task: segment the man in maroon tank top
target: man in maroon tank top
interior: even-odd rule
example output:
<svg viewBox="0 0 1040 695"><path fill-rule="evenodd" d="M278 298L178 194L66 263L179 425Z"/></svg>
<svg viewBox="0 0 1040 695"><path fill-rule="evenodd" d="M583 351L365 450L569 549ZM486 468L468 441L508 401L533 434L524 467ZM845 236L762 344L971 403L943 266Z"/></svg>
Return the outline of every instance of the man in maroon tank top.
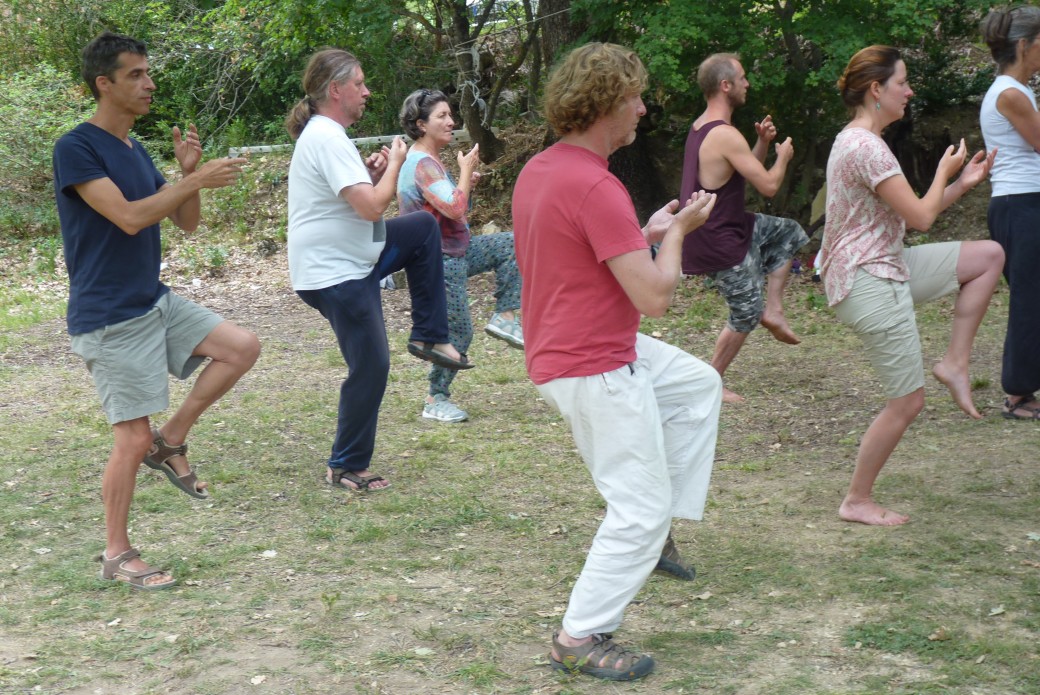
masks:
<svg viewBox="0 0 1040 695"><path fill-rule="evenodd" d="M711 55L699 67L697 77L708 107L692 124L685 147L681 200L700 189L717 194L715 207L707 223L683 242L682 268L685 275L710 275L730 308L730 316L717 341L711 364L723 376L751 331L761 322L779 341L793 345L800 342L787 323L782 306L783 291L794 255L809 239L797 221L747 212L745 208L745 181L749 182L763 195L770 198L778 191L794 153L790 137L775 146L776 160L768 170L764 163L777 132L770 115L755 124L757 139L753 148L731 123L733 111L745 103L749 83L737 55L724 53ZM724 402L742 402L741 396L724 388Z"/></svg>

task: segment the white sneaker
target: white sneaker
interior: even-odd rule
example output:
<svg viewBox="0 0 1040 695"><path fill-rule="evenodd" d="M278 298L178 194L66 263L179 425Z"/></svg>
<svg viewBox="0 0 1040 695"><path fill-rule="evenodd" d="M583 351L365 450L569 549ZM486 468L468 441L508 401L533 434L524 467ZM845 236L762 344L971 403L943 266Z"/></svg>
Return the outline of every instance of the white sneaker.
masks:
<svg viewBox="0 0 1040 695"><path fill-rule="evenodd" d="M422 417L426 419L431 419L442 422L461 422L468 419L468 414L450 401L444 394L437 394L433 396L433 403L426 402L423 409Z"/></svg>
<svg viewBox="0 0 1040 695"><path fill-rule="evenodd" d="M497 312L493 314L491 319L485 328L485 332L494 337L507 342L510 346L524 350L524 339L521 324L518 319L506 320Z"/></svg>

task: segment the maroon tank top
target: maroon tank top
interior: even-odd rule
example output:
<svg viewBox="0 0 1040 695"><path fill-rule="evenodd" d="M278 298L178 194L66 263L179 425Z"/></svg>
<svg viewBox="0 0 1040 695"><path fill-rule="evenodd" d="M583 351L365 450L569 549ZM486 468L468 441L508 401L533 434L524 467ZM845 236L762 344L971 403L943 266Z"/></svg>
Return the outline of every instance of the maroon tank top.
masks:
<svg viewBox="0 0 1040 695"><path fill-rule="evenodd" d="M754 214L745 211L745 178L735 170L727 182L719 189L710 189L701 185L699 178L699 150L707 134L717 126L726 125L725 121L719 120L704 124L698 131L691 125L685 148L680 200L685 202L695 191L702 190L717 195L716 203L706 223L686 237L683 244L682 271L686 275L707 274L735 266L742 262L749 248L754 224Z"/></svg>

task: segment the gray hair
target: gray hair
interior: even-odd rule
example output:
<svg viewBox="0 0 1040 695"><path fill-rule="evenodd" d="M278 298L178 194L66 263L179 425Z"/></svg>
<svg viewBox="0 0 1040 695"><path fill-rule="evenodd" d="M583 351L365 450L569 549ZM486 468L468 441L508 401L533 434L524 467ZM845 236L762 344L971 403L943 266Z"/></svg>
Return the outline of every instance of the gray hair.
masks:
<svg viewBox="0 0 1040 695"><path fill-rule="evenodd" d="M740 60L739 55L734 53L717 53L709 56L698 66L697 77L698 84L705 98L711 98L719 91L723 80L732 82L736 80L738 73L736 65Z"/></svg>
<svg viewBox="0 0 1040 695"><path fill-rule="evenodd" d="M356 57L347 51L339 49L324 49L314 54L309 60L303 76L302 83L306 96L294 105L286 119L285 125L293 141L299 137L307 123L317 110L317 106L323 103L328 97L329 88L332 83L341 83L351 78L360 67L360 63Z"/></svg>
<svg viewBox="0 0 1040 695"><path fill-rule="evenodd" d="M984 40L990 48L991 53L1001 72L1018 60L1017 45L1019 41L1024 39L1031 44L1040 34L1040 9L1034 6L1024 5L1002 10L992 10L980 25Z"/></svg>

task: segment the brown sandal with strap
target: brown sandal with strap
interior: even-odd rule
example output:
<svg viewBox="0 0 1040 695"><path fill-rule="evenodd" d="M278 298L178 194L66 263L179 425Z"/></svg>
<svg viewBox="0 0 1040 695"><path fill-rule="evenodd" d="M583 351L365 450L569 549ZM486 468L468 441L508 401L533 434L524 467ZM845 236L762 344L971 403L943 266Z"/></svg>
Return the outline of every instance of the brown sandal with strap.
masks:
<svg viewBox="0 0 1040 695"><path fill-rule="evenodd" d="M133 571L127 569L123 566L130 561L140 557L139 551L131 547L130 549L111 559L106 558L103 552L95 558L103 564L99 574L100 579L108 581L125 581L133 588L144 590L157 590L170 588L176 584L176 580L172 577L166 582L148 583L147 579L154 576L169 575L166 571L148 566L142 570Z"/></svg>
<svg viewBox="0 0 1040 695"><path fill-rule="evenodd" d="M1010 397L1006 398L1002 410L1002 416L1007 419L1022 420L1031 420L1035 421L1040 420L1040 402L1037 401L1034 394L1030 394L1025 396L1020 396L1018 402L1012 403ZM1015 411L1025 411L1029 415L1020 415Z"/></svg>
<svg viewBox="0 0 1040 695"><path fill-rule="evenodd" d="M637 654L622 647L613 641L611 634L593 634L591 642L575 647L568 647L560 644L558 632L553 634L553 650L560 658L556 659L550 651L549 660L552 668L573 673L582 673L604 679L618 681L630 681L646 676L653 670L655 664L650 656ZM620 662L622 668L614 668ZM604 663L610 666L599 666Z"/></svg>
<svg viewBox="0 0 1040 695"><path fill-rule="evenodd" d="M382 486L370 487L371 483L382 481L386 479L376 474L371 474L367 476L360 476L356 472L347 470L328 467L332 477L327 476L324 478L327 484L335 488L353 490L358 492L371 490L373 491L384 490L390 487L389 484ZM352 482L354 486L344 485L340 482L344 480Z"/></svg>
<svg viewBox="0 0 1040 695"><path fill-rule="evenodd" d="M177 456L186 456L188 451L187 443L177 446L171 446L166 443L158 429L152 428L153 446L145 457L142 463L153 469L163 472L174 486L193 497L201 499L208 499L209 495L204 488L199 488L197 476L192 468L189 472L181 477L167 461L171 458Z"/></svg>

